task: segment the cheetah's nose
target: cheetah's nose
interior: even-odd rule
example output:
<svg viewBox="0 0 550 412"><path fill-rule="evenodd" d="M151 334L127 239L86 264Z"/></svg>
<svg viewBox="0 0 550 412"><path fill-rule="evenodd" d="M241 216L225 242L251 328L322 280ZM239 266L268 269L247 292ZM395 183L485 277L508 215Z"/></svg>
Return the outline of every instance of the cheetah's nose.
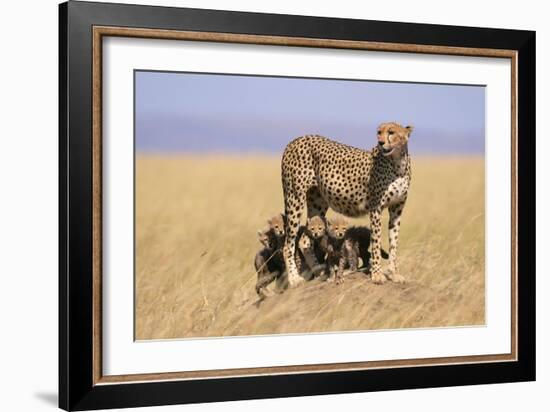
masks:
<svg viewBox="0 0 550 412"><path fill-rule="evenodd" d="M383 146L384 144L384 142L383 141L379 141L378 144L379 146Z"/></svg>

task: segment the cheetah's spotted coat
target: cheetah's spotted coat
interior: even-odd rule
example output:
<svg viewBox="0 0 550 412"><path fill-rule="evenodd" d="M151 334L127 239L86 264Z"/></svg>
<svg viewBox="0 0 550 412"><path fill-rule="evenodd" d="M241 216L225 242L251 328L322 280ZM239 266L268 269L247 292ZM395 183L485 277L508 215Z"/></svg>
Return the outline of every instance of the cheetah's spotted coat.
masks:
<svg viewBox="0 0 550 412"><path fill-rule="evenodd" d="M398 272L396 255L401 214L406 200L411 178L411 167L407 144L412 128L409 126L403 127L396 123L384 123L378 127L378 145L369 151L363 150L339 143L318 135L310 135L299 137L288 144L283 154L281 166L286 218L285 225L286 236L283 252L289 283L292 287L301 282L295 262L296 240L304 207L307 207L307 217L324 216L329 207L339 213L349 217L357 217L369 214L371 223L372 237L372 264L371 268L372 280L376 283L383 283L386 279L380 268L381 228L381 213L387 207L389 211L389 239L390 243L388 277L395 282L401 282L405 280Z"/></svg>

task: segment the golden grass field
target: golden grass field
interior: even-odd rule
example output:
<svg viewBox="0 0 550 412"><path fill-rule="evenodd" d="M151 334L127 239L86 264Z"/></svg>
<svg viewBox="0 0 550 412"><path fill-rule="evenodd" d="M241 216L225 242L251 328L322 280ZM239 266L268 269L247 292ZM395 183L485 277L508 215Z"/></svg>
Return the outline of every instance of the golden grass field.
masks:
<svg viewBox="0 0 550 412"><path fill-rule="evenodd" d="M280 178L280 158L264 156L184 156L138 155L136 162L136 340L155 339L383 329L477 325L485 323L484 192L484 163L482 158L454 157L413 158L413 179L401 226L399 260L401 271L408 283L376 285L359 273L350 275L342 285L315 280L259 302L254 289L256 278L252 260L260 247L256 234L270 216L283 211L283 199ZM353 224L368 225L368 218L350 220ZM387 234L384 230L383 247L388 250Z"/></svg>

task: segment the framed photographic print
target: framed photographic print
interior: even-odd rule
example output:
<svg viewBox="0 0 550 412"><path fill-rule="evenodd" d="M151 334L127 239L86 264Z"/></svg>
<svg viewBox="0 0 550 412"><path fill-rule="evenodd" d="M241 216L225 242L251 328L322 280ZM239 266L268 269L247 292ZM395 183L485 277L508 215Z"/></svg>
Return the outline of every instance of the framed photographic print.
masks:
<svg viewBox="0 0 550 412"><path fill-rule="evenodd" d="M98 3L72 2L60 4L60 311L60 408L80 410L535 380L535 32L525 31Z"/></svg>

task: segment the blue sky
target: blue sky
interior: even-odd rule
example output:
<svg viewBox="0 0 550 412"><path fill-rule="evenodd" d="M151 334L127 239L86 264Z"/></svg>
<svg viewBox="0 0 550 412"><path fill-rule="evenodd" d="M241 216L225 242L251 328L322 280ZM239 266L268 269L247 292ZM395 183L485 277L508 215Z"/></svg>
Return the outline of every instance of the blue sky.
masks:
<svg viewBox="0 0 550 412"><path fill-rule="evenodd" d="M485 121L485 87L430 84L271 77L135 71L135 122L136 150L140 152L245 153L265 153L280 154L290 140L304 134L320 134L357 147L370 148L376 144L376 128L379 123L394 120L404 125L411 124L415 127L409 145L411 152L419 154L467 154L482 155L484 151Z"/></svg>

